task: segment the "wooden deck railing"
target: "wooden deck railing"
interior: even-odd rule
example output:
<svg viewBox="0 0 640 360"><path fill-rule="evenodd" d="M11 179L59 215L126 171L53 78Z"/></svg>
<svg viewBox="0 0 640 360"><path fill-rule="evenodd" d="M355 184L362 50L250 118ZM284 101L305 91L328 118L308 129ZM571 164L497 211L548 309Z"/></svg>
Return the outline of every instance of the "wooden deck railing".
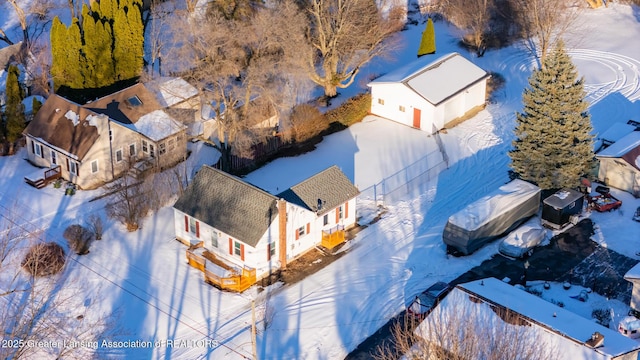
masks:
<svg viewBox="0 0 640 360"><path fill-rule="evenodd" d="M25 176L25 180L28 184L33 186L39 189L44 187L52 181L57 179L61 177L61 169L60 164L52 167L45 170L43 175L39 172L34 175Z"/></svg>
<svg viewBox="0 0 640 360"><path fill-rule="evenodd" d="M186 250L186 255L189 265L203 272L205 282L224 290L239 292L243 292L256 282L256 270L249 268L243 268L239 271L234 267L225 265L223 260L219 258L211 259L206 258L214 255L209 252L206 256L195 252L198 247L192 247ZM225 276L218 275L221 273L227 274ZM213 271L215 268L216 272Z"/></svg>
<svg viewBox="0 0 640 360"><path fill-rule="evenodd" d="M322 231L322 236L321 245L328 249L332 249L345 241L345 231L343 225L337 225L330 229Z"/></svg>

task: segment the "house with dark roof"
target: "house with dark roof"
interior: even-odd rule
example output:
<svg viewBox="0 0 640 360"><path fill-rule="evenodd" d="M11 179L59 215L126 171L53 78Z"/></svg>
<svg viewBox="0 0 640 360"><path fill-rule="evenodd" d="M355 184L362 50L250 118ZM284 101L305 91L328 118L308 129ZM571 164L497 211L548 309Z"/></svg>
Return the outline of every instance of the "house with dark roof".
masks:
<svg viewBox="0 0 640 360"><path fill-rule="evenodd" d="M595 155L599 162L598 179L608 185L628 192L636 197L640 197L640 131L634 131L621 138L603 150L602 150Z"/></svg>
<svg viewBox="0 0 640 360"><path fill-rule="evenodd" d="M258 280L277 270L286 268L286 264L317 246L323 246L330 249L345 241L345 230L356 224L355 199L359 191L337 166L333 166L276 195L271 194L238 178L208 166L203 166L174 206L176 238L189 246L187 257L190 263L205 272L205 280L224 289L243 291Z"/></svg>
<svg viewBox="0 0 640 360"><path fill-rule="evenodd" d="M443 128L448 124L461 117L484 106L486 99L486 90L487 80L490 76L487 72L457 53L452 53L439 57L432 55L426 55L404 66L371 81L368 85L371 89L371 113L422 130L433 133Z"/></svg>
<svg viewBox="0 0 640 360"><path fill-rule="evenodd" d="M440 301L415 330L415 334L434 346L452 352L475 350L473 358L503 358L507 359L528 358L552 358L562 360L637 360L640 352L640 343L596 322L592 319L588 319L515 286L494 278L486 278L457 285ZM420 354L428 351L429 347L417 342L411 353L421 358L431 358ZM463 339L474 336L478 343L473 344ZM505 351L496 357L495 351Z"/></svg>
<svg viewBox="0 0 640 360"><path fill-rule="evenodd" d="M146 89L143 84L137 84L130 87L86 104L80 105L57 95L50 96L24 131L27 140L28 158L30 162L39 167L58 169L62 177L85 189L95 188L120 176L133 167L139 170L170 167L186 158L186 126L175 120L164 111L152 92ZM27 182L34 184L39 182L37 172L35 176L26 178Z"/></svg>

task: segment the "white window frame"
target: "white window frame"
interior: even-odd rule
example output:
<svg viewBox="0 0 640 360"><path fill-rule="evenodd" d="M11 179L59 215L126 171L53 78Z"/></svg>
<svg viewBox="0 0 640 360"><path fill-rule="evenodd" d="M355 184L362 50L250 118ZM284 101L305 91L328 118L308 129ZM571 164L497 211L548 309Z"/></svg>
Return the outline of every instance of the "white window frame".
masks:
<svg viewBox="0 0 640 360"><path fill-rule="evenodd" d="M344 219L344 205L340 205L342 206L339 206L337 210L339 213L338 218L340 219Z"/></svg>
<svg viewBox="0 0 640 360"><path fill-rule="evenodd" d="M164 142L158 144L158 154L160 155L164 155L166 152L166 146Z"/></svg>
<svg viewBox="0 0 640 360"><path fill-rule="evenodd" d="M78 163L74 161L70 160L69 163L69 173L75 175L79 174L78 173Z"/></svg>
<svg viewBox="0 0 640 360"><path fill-rule="evenodd" d="M57 153L53 150L51 150L51 155L50 153L51 160L51 164L54 165L58 165Z"/></svg>
<svg viewBox="0 0 640 360"><path fill-rule="evenodd" d="M329 215L328 213L323 216L323 226L325 226L329 224Z"/></svg>
<svg viewBox="0 0 640 360"><path fill-rule="evenodd" d="M149 148L148 144L149 145L147 141L146 140L142 140L142 149L143 153L148 154L149 152Z"/></svg>
<svg viewBox="0 0 640 360"><path fill-rule="evenodd" d="M133 143L129 145L129 154L131 157L135 157L137 153L136 148L136 143Z"/></svg>
<svg viewBox="0 0 640 360"><path fill-rule="evenodd" d="M277 242L273 241L269 243L269 251L270 249L269 257L273 259L276 255L276 243Z"/></svg>
<svg viewBox="0 0 640 360"><path fill-rule="evenodd" d="M300 227L296 230L298 234L298 235L300 238L306 234L306 225L302 225L304 226Z"/></svg>
<svg viewBox="0 0 640 360"><path fill-rule="evenodd" d="M91 161L91 173L94 174L98 172L99 170L99 166L98 159Z"/></svg>
<svg viewBox="0 0 640 360"><path fill-rule="evenodd" d="M116 163L118 163L122 162L124 158L123 155L123 150L122 148L118 148L115 153L115 157Z"/></svg>
<svg viewBox="0 0 640 360"><path fill-rule="evenodd" d="M43 153L43 148L42 144L35 142L34 143L34 149L35 155L40 156L38 157L44 158Z"/></svg>
<svg viewBox="0 0 640 360"><path fill-rule="evenodd" d="M235 240L233 241L234 245L233 254L239 257L242 257L242 246L240 242Z"/></svg>
<svg viewBox="0 0 640 360"><path fill-rule="evenodd" d="M406 110L405 106L401 105L399 107L399 111L401 112L405 112Z"/></svg>
<svg viewBox="0 0 640 360"><path fill-rule="evenodd" d="M192 234L197 236L197 221L195 218L191 217L189 217L189 232Z"/></svg>
<svg viewBox="0 0 640 360"><path fill-rule="evenodd" d="M378 104L383 105L384 105L384 99L380 98L378 98Z"/></svg>
<svg viewBox="0 0 640 360"><path fill-rule="evenodd" d="M150 143L149 146L149 153L150 157L154 158L155 156L155 150L154 145Z"/></svg>
<svg viewBox="0 0 640 360"><path fill-rule="evenodd" d="M218 248L219 244L218 242L219 236L218 232L214 231L212 231L211 236L211 246L217 248Z"/></svg>

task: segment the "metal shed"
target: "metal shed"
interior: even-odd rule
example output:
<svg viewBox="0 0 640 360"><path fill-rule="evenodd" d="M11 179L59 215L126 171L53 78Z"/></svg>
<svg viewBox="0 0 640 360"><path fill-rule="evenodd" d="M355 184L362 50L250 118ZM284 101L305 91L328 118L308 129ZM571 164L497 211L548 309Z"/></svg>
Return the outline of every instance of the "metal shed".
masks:
<svg viewBox="0 0 640 360"><path fill-rule="evenodd" d="M582 212L584 203L584 195L576 190L570 189L562 189L543 200L542 215L542 224L553 229L559 229L571 222L572 216L578 215Z"/></svg>

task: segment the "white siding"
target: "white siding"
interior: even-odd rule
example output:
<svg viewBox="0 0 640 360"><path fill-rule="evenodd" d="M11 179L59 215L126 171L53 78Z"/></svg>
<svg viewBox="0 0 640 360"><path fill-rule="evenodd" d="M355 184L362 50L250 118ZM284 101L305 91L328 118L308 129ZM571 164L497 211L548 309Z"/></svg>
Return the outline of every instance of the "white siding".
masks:
<svg viewBox="0 0 640 360"><path fill-rule="evenodd" d="M640 195L640 171L628 164L625 160L617 158L599 158L600 162L599 173L599 179L608 185L628 192L636 196Z"/></svg>

